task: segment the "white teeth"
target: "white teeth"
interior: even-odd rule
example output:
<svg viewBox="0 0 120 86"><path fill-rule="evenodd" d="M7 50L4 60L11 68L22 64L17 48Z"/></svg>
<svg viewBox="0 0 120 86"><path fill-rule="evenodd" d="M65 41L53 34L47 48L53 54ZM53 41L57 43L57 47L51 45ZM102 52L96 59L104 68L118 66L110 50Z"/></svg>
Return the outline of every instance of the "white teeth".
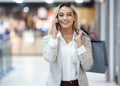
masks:
<svg viewBox="0 0 120 86"><path fill-rule="evenodd" d="M69 23L64 23L62 24L67 25Z"/></svg>
<svg viewBox="0 0 120 86"><path fill-rule="evenodd" d="M67 23L62 23L65 24L69 24Z"/></svg>
<svg viewBox="0 0 120 86"><path fill-rule="evenodd" d="M63 22L63 24L68 24L70 22Z"/></svg>

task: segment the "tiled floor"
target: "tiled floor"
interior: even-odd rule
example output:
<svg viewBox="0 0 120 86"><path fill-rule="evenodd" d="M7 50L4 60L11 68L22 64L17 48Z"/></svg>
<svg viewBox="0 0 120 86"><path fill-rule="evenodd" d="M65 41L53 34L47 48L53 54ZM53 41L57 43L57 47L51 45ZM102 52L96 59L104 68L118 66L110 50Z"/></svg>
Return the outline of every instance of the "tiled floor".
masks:
<svg viewBox="0 0 120 86"><path fill-rule="evenodd" d="M13 70L8 74L4 77L2 79L0 83L0 86L45 86L45 84L48 72L48 63L45 61L39 56L26 56L18 57L20 56L16 56L11 59L13 59L12 63L13 61L12 68L13 66ZM109 83L105 82L105 75L103 74L97 74L91 73L87 73L88 78L90 86L116 86L114 82Z"/></svg>

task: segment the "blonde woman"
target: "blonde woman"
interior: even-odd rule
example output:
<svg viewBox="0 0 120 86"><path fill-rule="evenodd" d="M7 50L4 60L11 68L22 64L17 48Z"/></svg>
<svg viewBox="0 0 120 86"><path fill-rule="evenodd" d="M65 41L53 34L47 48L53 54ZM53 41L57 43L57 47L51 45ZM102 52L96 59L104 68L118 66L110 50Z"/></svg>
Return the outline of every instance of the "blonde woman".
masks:
<svg viewBox="0 0 120 86"><path fill-rule="evenodd" d="M78 15L76 9L72 4L68 3L63 3L58 6L58 7L56 15L55 15L56 17L52 23L52 31L51 35L48 35L43 38L43 56L48 63L49 61L49 74L46 86L88 86L88 83L86 74L86 70L89 70L93 65L93 61L91 43L89 37L81 30L80 30L78 35L78 31L79 27L78 22ZM57 26L56 24L57 22Z"/></svg>

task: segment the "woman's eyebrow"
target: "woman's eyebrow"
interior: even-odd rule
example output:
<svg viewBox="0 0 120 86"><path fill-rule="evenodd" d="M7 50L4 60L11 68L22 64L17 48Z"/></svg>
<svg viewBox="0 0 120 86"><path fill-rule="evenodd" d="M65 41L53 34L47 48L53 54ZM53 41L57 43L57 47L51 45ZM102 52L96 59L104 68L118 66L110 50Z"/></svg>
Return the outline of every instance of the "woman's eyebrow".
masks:
<svg viewBox="0 0 120 86"><path fill-rule="evenodd" d="M57 14L64 14L64 12L60 12ZM74 13L72 12L66 12L69 13Z"/></svg>

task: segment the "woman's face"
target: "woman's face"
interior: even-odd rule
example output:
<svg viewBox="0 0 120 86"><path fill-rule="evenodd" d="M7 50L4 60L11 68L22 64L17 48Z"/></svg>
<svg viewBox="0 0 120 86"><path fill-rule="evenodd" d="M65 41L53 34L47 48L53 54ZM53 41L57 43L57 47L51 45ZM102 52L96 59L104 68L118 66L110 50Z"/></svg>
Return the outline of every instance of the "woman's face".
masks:
<svg viewBox="0 0 120 86"><path fill-rule="evenodd" d="M73 27L73 23L75 20L75 16L73 12L72 8L63 6L63 7L60 8L58 14L58 20L61 27L62 28L72 28Z"/></svg>

